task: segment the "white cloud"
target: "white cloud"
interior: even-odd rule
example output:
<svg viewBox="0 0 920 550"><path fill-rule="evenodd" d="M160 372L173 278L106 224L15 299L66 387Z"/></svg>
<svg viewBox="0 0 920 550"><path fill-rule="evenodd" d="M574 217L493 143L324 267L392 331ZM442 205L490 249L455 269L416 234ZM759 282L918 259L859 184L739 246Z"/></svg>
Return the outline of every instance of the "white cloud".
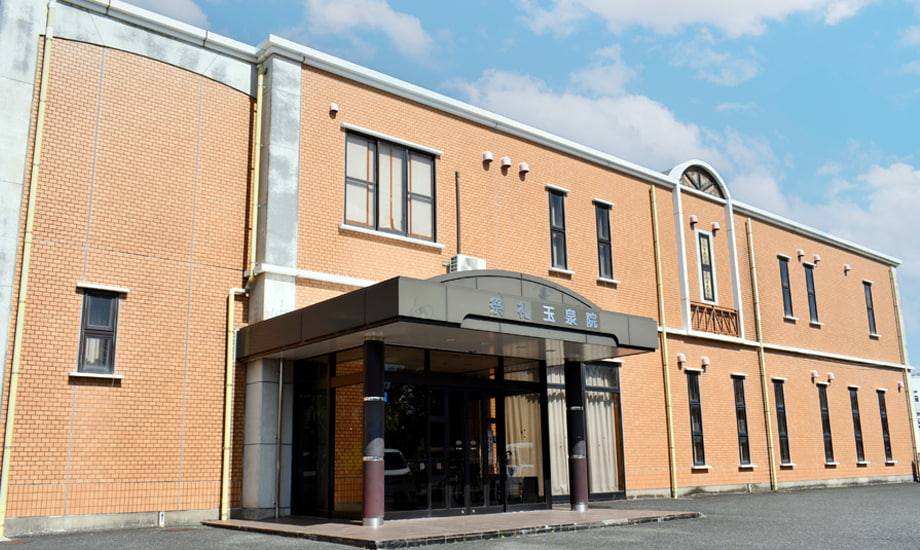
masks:
<svg viewBox="0 0 920 550"><path fill-rule="evenodd" d="M708 31L703 31L691 41L682 41L675 46L671 55L671 64L675 66L693 68L697 70L697 78L727 86L734 86L758 76L760 70L757 63L753 58L755 53L749 50L747 59L730 54L715 51L711 46L716 42Z"/></svg>
<svg viewBox="0 0 920 550"><path fill-rule="evenodd" d="M192 25L204 28L208 28L208 20L203 10L192 0L127 0L127 3L143 8L168 17L173 18Z"/></svg>
<svg viewBox="0 0 920 550"><path fill-rule="evenodd" d="M900 67L900 72L904 74L909 74L920 75L920 61L914 61L905 64Z"/></svg>
<svg viewBox="0 0 920 550"><path fill-rule="evenodd" d="M587 69L571 73L569 89L555 90L542 81L529 76L494 70L485 72L479 80L471 83L452 83L447 85L458 90L471 103L638 164L657 170L666 171L680 163L695 158L708 161L726 180L734 197L770 210L785 210L789 208L779 187L780 165L766 140L743 135L732 130L717 131L679 120L666 106L648 97L627 93L624 87L634 73L623 64L618 47L597 52L599 59Z"/></svg>
<svg viewBox="0 0 920 550"><path fill-rule="evenodd" d="M907 46L920 46L920 26L913 26L905 29L901 32L901 41L902 45Z"/></svg>
<svg viewBox="0 0 920 550"><path fill-rule="evenodd" d="M641 3L630 0L549 0L549 8L544 8L545 3L538 0L518 0L525 12L528 25L537 33L550 32L557 35L564 36L572 33L582 21L591 17L601 17L611 31L618 32L630 26L644 26L664 35L689 25L708 25L719 29L729 36L753 35L762 34L768 21L779 21L793 14L806 14L820 19L830 26L856 14L859 10L878 0L772 0L768 2L751 2L735 0L710 0L702 2L688 2L684 0L647 0Z"/></svg>
<svg viewBox="0 0 920 550"><path fill-rule="evenodd" d="M724 112L739 111L751 111L755 108L755 104L753 102L741 103L732 103L730 102L717 105L715 108L716 111Z"/></svg>
<svg viewBox="0 0 920 550"><path fill-rule="evenodd" d="M416 17L395 11L385 0L306 0L306 15L308 31L316 35L330 34L347 35L358 28L376 30L385 34L399 52L409 57L422 58L426 57L434 42L432 38L422 27L420 20Z"/></svg>

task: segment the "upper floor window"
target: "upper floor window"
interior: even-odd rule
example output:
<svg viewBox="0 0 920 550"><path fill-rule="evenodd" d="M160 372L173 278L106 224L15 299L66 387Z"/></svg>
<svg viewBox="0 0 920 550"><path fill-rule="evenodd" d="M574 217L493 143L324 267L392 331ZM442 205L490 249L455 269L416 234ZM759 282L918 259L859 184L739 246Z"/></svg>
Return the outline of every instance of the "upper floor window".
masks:
<svg viewBox="0 0 920 550"><path fill-rule="evenodd" d="M863 281L864 290L868 321L870 335L877 335L876 318L875 320L872 292L872 283L869 281Z"/></svg>
<svg viewBox="0 0 920 550"><path fill-rule="evenodd" d="M794 317L788 266L789 262L789 257L779 256L779 263L781 283L784 311L784 315L787 317Z"/></svg>
<svg viewBox="0 0 920 550"><path fill-rule="evenodd" d="M701 291L702 300L709 302L716 302L716 287L712 247L712 238L711 234L698 230L697 235Z"/></svg>
<svg viewBox="0 0 920 550"><path fill-rule="evenodd" d="M610 219L610 205L595 201L595 206L599 271L599 278L613 280L612 244L611 240Z"/></svg>
<svg viewBox="0 0 920 550"><path fill-rule="evenodd" d="M434 157L403 145L351 133L346 136L346 164L345 219L346 223L427 240L435 240L434 214L435 210Z"/></svg>
<svg viewBox="0 0 920 550"><path fill-rule="evenodd" d="M701 167L694 166L687 169L681 177L681 184L686 186L703 192L721 198L725 198L721 189L714 176Z"/></svg>
<svg viewBox="0 0 920 550"><path fill-rule="evenodd" d="M805 276L809 307L810 319L811 323L819 323L814 280L814 265L810 264L804 264Z"/></svg>
<svg viewBox="0 0 920 550"><path fill-rule="evenodd" d="M567 259L565 226L565 213L564 209L565 197L565 193L560 190L552 188L548 188L549 202L549 210L551 242L552 268L567 270Z"/></svg>
<svg viewBox="0 0 920 550"><path fill-rule="evenodd" d="M95 290L87 290L84 294L80 346L80 352L78 370L82 372L103 373L113 373L115 365L116 332L118 311L118 293Z"/></svg>

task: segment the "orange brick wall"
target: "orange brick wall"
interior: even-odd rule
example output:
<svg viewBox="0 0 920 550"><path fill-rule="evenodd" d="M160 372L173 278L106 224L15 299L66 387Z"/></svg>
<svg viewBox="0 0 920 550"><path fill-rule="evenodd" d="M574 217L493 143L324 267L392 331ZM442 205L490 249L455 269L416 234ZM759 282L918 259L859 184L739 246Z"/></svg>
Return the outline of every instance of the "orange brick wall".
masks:
<svg viewBox="0 0 920 550"><path fill-rule="evenodd" d="M217 508L219 501L227 292L239 284L244 258L252 101L248 96L186 71L134 55L80 43L56 40L53 47L40 173L11 470L9 513L12 517ZM122 380L75 378L67 374L77 370L82 296L76 285L81 282L129 288L119 305L116 369ZM235 503L239 498L241 440L237 433L233 469ZM236 419L242 419L243 378L237 372Z"/></svg>

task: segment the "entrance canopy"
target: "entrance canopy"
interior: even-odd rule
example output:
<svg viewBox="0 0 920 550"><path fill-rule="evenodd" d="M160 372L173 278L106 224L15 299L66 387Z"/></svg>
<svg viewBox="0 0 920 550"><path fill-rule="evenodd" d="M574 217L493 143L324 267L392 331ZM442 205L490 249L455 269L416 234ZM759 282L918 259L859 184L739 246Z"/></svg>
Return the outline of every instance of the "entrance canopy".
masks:
<svg viewBox="0 0 920 550"><path fill-rule="evenodd" d="M391 345L542 360L553 366L567 361L592 361L652 351L657 348L657 324L649 318L604 311L582 296L551 281L515 272L482 270L452 273L427 280L399 277L241 328L237 340L237 358L243 362L263 358L306 358L359 346L367 339L379 339Z"/></svg>

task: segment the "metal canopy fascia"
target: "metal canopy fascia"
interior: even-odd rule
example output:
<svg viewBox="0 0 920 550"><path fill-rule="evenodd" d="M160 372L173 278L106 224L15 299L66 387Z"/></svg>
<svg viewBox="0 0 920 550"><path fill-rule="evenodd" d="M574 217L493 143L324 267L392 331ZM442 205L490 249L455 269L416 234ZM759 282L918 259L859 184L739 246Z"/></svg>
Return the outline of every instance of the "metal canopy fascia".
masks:
<svg viewBox="0 0 920 550"><path fill-rule="evenodd" d="M515 287L515 281L502 272L504 286L488 289L477 288L473 285L447 284L442 280L421 280L399 277L242 328L237 336L237 359L244 362L264 357L302 358L359 345L366 338L379 338L389 343L455 351L547 359L551 354L567 359L587 361L657 350L657 326L652 319L600 310L587 301L578 303L552 296L544 298ZM531 278L521 276L525 288Z"/></svg>

